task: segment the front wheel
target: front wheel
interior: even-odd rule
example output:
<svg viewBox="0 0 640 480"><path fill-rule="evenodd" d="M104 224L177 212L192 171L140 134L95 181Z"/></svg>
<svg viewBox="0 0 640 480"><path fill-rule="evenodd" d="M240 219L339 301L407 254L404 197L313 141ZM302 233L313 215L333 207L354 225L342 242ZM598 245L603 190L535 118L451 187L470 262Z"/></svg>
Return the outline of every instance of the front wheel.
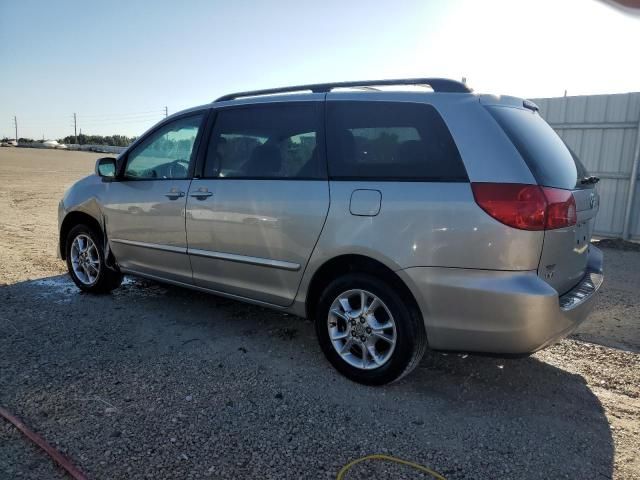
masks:
<svg viewBox="0 0 640 480"><path fill-rule="evenodd" d="M78 225L69 232L66 242L66 260L69 273L73 281L81 290L92 293L107 293L119 286L122 280L121 274L108 268L105 263L102 238L92 229L85 225Z"/></svg>
<svg viewBox="0 0 640 480"><path fill-rule="evenodd" d="M419 362L427 346L426 334L420 315L393 286L367 274L348 274L335 280L326 287L318 303L315 314L315 326L320 345L325 355L335 368L351 380L368 385L382 385L399 379L410 372Z"/></svg>

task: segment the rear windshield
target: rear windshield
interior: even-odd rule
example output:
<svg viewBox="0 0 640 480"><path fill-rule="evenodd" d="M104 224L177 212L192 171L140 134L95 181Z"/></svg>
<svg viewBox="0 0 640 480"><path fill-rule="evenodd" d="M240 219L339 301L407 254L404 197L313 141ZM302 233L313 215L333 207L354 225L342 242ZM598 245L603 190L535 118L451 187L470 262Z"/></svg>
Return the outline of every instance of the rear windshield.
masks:
<svg viewBox="0 0 640 480"><path fill-rule="evenodd" d="M535 112L523 109L499 106L486 107L513 143L527 164L539 185L565 189L592 187L592 185L583 185L579 182L584 178L588 177L588 173L576 155L544 120Z"/></svg>

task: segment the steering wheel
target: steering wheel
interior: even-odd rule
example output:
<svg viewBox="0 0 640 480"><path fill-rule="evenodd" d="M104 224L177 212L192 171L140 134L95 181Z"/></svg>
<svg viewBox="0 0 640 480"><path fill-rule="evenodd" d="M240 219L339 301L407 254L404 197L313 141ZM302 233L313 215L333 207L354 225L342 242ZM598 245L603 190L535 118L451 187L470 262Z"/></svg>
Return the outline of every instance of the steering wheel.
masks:
<svg viewBox="0 0 640 480"><path fill-rule="evenodd" d="M185 178L188 174L188 161L181 159L173 161L167 165L167 174L168 172L167 178Z"/></svg>

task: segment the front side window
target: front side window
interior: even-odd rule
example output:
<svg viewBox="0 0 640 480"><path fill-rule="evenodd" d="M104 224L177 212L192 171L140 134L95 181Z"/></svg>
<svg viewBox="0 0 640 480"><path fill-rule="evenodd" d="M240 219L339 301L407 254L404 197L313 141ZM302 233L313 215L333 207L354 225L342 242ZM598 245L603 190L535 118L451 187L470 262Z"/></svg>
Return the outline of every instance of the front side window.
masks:
<svg viewBox="0 0 640 480"><path fill-rule="evenodd" d="M329 175L335 179L360 179L438 181L467 181L466 171L450 133L437 111L431 105L394 102L374 102L330 101L327 105Z"/></svg>
<svg viewBox="0 0 640 480"><path fill-rule="evenodd" d="M194 146L204 114L199 114L181 118L165 125L151 135L129 153L125 170L125 177L131 179L184 179L189 177L189 168L194 160Z"/></svg>
<svg viewBox="0 0 640 480"><path fill-rule="evenodd" d="M260 105L221 110L217 114L206 159L204 177L211 178L294 179L317 179L326 178L322 140L322 112L321 103L308 103L300 104L289 103Z"/></svg>

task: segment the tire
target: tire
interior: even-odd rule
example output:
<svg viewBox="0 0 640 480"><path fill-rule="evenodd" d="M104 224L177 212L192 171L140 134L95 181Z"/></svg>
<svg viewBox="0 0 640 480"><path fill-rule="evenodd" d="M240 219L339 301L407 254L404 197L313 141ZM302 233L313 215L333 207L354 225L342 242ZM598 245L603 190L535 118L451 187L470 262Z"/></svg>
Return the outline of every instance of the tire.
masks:
<svg viewBox="0 0 640 480"><path fill-rule="evenodd" d="M101 294L110 292L122 283L122 274L106 267L104 258L103 243L102 235L86 225L80 224L71 229L66 240L65 249L68 272L77 287L86 292ZM84 250L77 247L89 246ZM80 261L86 268L79 266ZM81 257L82 252L87 252Z"/></svg>
<svg viewBox="0 0 640 480"><path fill-rule="evenodd" d="M426 333L420 313L391 284L367 274L351 273L340 277L331 282L322 293L315 310L315 328L320 345L329 362L342 374L353 381L368 385L382 385L398 380L409 373L417 366L427 347ZM363 314L361 306L363 294L367 308L375 307L373 312ZM376 298L383 304L373 303ZM353 340L351 345L347 345L349 339Z"/></svg>

